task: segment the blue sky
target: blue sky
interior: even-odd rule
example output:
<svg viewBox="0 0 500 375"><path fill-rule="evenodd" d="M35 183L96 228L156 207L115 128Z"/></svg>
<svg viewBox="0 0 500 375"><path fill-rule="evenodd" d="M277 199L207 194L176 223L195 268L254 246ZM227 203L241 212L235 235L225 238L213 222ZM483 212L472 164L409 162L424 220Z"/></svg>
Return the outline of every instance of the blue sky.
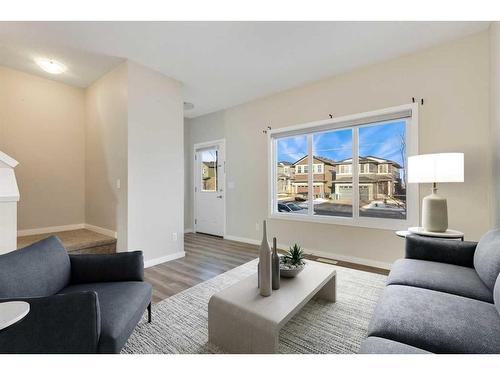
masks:
<svg viewBox="0 0 500 375"><path fill-rule="evenodd" d="M359 152L360 156L365 156L369 155L383 158L395 161L402 165L402 157L400 149L401 143L401 137L405 135L405 121L397 121L388 123L359 128L359 142L360 148ZM337 161L352 157L352 131L349 129L313 134L313 154L317 156L322 156ZM278 161L285 161L294 162L307 154L307 136L297 136L278 140Z"/></svg>

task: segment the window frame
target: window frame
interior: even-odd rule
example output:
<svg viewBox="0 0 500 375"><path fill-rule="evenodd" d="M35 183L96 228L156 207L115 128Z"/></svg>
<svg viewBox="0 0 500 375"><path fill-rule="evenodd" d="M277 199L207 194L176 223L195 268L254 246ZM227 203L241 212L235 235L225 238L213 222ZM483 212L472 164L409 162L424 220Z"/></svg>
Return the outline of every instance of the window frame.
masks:
<svg viewBox="0 0 500 375"><path fill-rule="evenodd" d="M359 215L359 154L358 129L365 126L372 126L378 123L384 123L406 118L406 168L409 155L418 155L418 103L412 103L403 105L329 119L270 130L267 134L268 140L268 218L273 219L341 225L388 230L401 230L413 226L418 226L420 218L418 184L407 184L406 188L407 196L406 219L400 219L363 217ZM307 136L308 166L308 187L309 191L308 196L312 197L314 192L313 177L312 141L313 134L318 132L331 131L341 129L352 129L352 140L353 148L351 170L353 180L352 184L353 196L353 213L352 217L313 215L313 200L309 199L308 211L307 215L301 214L281 213L277 211L277 166L276 168L277 158L276 152L278 139L293 136ZM405 116L397 116L405 112Z"/></svg>
<svg viewBox="0 0 500 375"><path fill-rule="evenodd" d="M197 150L198 152L202 152L211 150L215 150L216 154L215 167L214 165L215 175L215 189L213 190L206 190L203 188L203 168L204 168L203 164L204 164L203 160L200 160L200 165L202 168L202 170L197 172L202 172L202 174L198 173L198 180L200 192L201 193L205 194L206 193L218 193L220 189L219 186L219 167L218 163L219 157L219 149L218 145L213 147L205 147L207 148Z"/></svg>

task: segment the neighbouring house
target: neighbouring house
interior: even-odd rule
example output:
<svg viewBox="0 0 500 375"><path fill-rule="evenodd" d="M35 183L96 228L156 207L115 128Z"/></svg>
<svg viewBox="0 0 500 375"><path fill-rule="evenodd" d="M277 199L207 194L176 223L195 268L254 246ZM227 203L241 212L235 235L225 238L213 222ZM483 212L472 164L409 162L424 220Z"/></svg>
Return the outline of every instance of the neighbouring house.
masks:
<svg viewBox="0 0 500 375"><path fill-rule="evenodd" d="M283 195L287 196L293 193L292 188L292 178L293 172L292 167L292 163L285 161L279 161L277 169L277 189L278 195Z"/></svg>
<svg viewBox="0 0 500 375"><path fill-rule="evenodd" d="M314 198L329 198L332 191L332 184L334 169L334 161L325 157L315 156L313 158L313 192ZM295 195L300 195L306 197L308 194L308 168L309 166L308 155L291 164L291 175L290 179L291 183L291 193Z"/></svg>
<svg viewBox="0 0 500 375"><path fill-rule="evenodd" d="M359 157L359 187L361 201L367 203L374 200L389 198L404 201L406 193L401 171L405 168L391 160L371 156ZM352 158L336 161L324 157L314 156L313 161L313 186L314 198L325 198L339 201L352 199ZM308 172L309 164L308 157L306 156L293 163L279 160L277 171L277 188L278 196L283 199L292 198L299 196L308 197Z"/></svg>
<svg viewBox="0 0 500 375"><path fill-rule="evenodd" d="M216 162L214 161L204 161L202 164L202 180L203 184L202 189L204 191L212 191L216 190Z"/></svg>
<svg viewBox="0 0 500 375"><path fill-rule="evenodd" d="M404 181L401 176L401 172L404 168L399 164L391 160L370 156L360 157L358 166L359 170L359 188L361 201L368 201L391 198L399 200L405 200L406 192ZM352 195L352 157L333 163L335 170L332 185L332 198L338 200L351 199Z"/></svg>

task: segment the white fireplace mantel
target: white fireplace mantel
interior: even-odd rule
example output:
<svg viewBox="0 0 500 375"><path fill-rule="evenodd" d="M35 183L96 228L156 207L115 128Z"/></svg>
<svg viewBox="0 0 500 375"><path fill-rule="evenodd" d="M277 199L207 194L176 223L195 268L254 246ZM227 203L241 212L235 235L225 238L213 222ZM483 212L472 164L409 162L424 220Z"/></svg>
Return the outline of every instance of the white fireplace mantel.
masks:
<svg viewBox="0 0 500 375"><path fill-rule="evenodd" d="M1 151L0 152L0 254L12 251L17 248L17 202L19 201L20 197L19 191L15 175L14 168L19 164L17 161Z"/></svg>

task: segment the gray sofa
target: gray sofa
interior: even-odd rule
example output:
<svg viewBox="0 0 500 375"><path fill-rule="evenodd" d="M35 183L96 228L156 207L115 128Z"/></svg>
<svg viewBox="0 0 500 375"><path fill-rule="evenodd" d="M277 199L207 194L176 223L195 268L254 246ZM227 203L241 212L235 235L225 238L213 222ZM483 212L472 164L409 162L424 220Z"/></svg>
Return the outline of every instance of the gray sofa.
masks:
<svg viewBox="0 0 500 375"><path fill-rule="evenodd" d="M493 230L484 235L478 243L444 240L411 235L406 237L406 257L395 262L388 277L387 285L378 303L368 330L368 337L362 344L360 353L387 354L404 353L418 354L431 353L500 353L500 230Z"/></svg>
<svg viewBox="0 0 500 375"><path fill-rule="evenodd" d="M151 308L152 286L143 281L144 272L142 251L100 255L69 255L57 237L50 237L25 248L0 256L0 302L15 300L22 300L30 303L30 312L21 322L0 331L0 353L119 353L147 308L151 320Z"/></svg>

